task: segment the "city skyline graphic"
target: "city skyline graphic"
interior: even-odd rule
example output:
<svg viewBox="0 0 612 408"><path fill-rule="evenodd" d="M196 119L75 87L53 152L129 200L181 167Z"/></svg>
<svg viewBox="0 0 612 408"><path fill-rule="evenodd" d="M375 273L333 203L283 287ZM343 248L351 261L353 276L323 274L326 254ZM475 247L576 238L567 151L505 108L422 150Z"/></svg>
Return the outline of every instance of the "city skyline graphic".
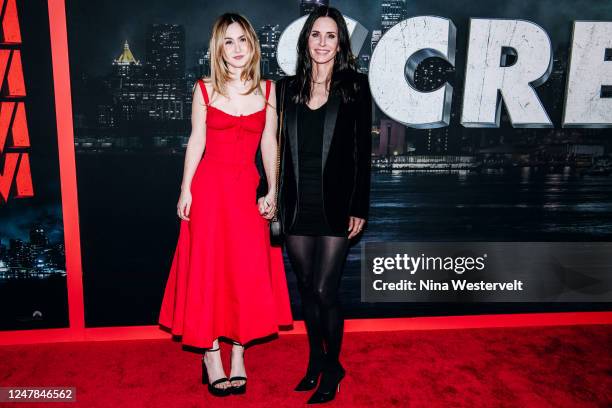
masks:
<svg viewBox="0 0 612 408"><path fill-rule="evenodd" d="M591 172L612 170L609 159L603 157L610 151L610 142L601 129L561 129L560 123L568 61L568 32L563 36L552 37L554 49L552 73L546 82L536 90L555 125L553 129L512 129L504 107L500 129L466 129L457 122L462 94L462 63L460 55L454 67L439 58L429 58L419 65L414 78L416 86L423 91L431 91L448 82L454 87L450 126L436 129L412 129L387 118L379 109L375 109L372 133L375 168L390 169L434 170L444 168L455 170L474 170L493 168L548 166L554 168L569 167ZM104 75L76 74L74 81L76 150L84 152L97 153L114 150L163 150L171 154L182 154L187 143L190 126L191 94L195 80L208 74L211 68L207 46L188 50L185 24L151 23L143 26L143 30L132 35L145 41L142 54L135 53L126 38L120 51L118 47L114 58L106 63L107 69ZM370 58L377 43L387 30L412 14L408 11L423 2L397 1L375 1L379 14L376 24L370 19L370 34L358 57L358 69L367 75ZM284 26L274 22L269 22L256 27L262 52L261 69L265 78L278 79L284 75L276 60L276 47ZM296 1L301 16L326 1ZM464 45L458 34L458 55ZM559 31L558 24L552 24L553 30ZM353 7L344 12L350 16ZM467 26L457 29L466 32Z"/></svg>

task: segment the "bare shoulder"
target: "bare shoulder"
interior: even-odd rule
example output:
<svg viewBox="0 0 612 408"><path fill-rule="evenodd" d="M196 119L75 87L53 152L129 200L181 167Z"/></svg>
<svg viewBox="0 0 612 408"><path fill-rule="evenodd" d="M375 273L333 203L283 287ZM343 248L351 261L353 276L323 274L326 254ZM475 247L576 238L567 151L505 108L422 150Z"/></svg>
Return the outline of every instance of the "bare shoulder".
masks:
<svg viewBox="0 0 612 408"><path fill-rule="evenodd" d="M194 102L198 103L200 105L205 106L205 102L203 93L201 87L202 83L206 89L207 94L210 95L212 84L208 78L203 77L196 80L193 86L192 93L192 97Z"/></svg>
<svg viewBox="0 0 612 408"><path fill-rule="evenodd" d="M260 82L259 90L261 93L261 94L265 96L266 84L269 80L270 84L272 90L274 86L274 81L267 79L261 79Z"/></svg>
<svg viewBox="0 0 612 408"><path fill-rule="evenodd" d="M268 96L268 99L269 107L274 110L276 109L276 83L272 80L270 80L270 92Z"/></svg>
<svg viewBox="0 0 612 408"><path fill-rule="evenodd" d="M211 78L209 77L201 77L200 80L204 87L206 92L206 98L208 99L209 103L209 104L215 102L220 96L220 95L215 89L214 84Z"/></svg>
<svg viewBox="0 0 612 408"><path fill-rule="evenodd" d="M214 88L213 87L212 81L210 77L204 77L200 78L206 89L209 93L210 95L210 91Z"/></svg>
<svg viewBox="0 0 612 408"><path fill-rule="evenodd" d="M271 80L269 80L270 82L270 91L271 95L275 92L276 86L276 85L275 81Z"/></svg>

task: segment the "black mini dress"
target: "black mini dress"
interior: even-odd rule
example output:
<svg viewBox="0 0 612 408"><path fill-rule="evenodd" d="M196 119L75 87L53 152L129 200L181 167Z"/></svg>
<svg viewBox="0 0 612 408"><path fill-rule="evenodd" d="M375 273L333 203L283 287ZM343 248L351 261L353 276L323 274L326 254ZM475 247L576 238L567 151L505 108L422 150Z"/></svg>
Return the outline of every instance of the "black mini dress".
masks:
<svg viewBox="0 0 612 408"><path fill-rule="evenodd" d="M298 105L297 114L298 126L299 193L298 206L296 220L289 233L295 235L346 236L332 232L327 222L324 211L322 192L322 151L325 114L327 103L318 108L313 110L303 103Z"/></svg>

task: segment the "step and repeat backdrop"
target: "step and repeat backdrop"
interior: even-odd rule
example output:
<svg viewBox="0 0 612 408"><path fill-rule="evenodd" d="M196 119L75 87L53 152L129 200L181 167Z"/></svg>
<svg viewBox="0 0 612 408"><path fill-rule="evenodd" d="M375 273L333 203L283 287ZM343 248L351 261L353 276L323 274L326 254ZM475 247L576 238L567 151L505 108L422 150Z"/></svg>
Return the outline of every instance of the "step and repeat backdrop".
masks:
<svg viewBox="0 0 612 408"><path fill-rule="evenodd" d="M66 0L66 9L85 314L87 327L155 324L178 235L179 222L175 210L180 188L185 150L190 131L191 94L194 82L210 72L209 36L215 17L231 10L245 15L256 28L262 52L261 68L265 77L275 80L292 73L297 35L309 11L321 4L337 7L346 16L359 71L368 74L373 97L371 211L366 232L351 248L339 293L348 318L556 311L611 310L612 304L607 242L612 242L612 4L608 1L543 0L510 2L429 0L296 1L288 0L206 2L149 0L89 2ZM0 148L2 174L0 182L0 329L67 326L66 275L63 226L47 4L44 0L2 0ZM508 282L503 297L479 297L480 285L468 295L429 296L427 292L469 287L450 278L469 279L471 269L494 258L495 282ZM301 318L295 279L286 259L287 275L295 318ZM427 279L428 251L441 261L439 268L447 273ZM519 276L533 290L513 298Z"/></svg>

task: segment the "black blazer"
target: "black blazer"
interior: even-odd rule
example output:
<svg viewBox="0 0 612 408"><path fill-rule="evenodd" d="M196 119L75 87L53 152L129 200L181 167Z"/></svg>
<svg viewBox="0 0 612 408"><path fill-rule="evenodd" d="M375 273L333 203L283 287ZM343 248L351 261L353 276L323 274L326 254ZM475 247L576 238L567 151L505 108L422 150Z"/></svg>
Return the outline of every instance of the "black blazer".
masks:
<svg viewBox="0 0 612 408"><path fill-rule="evenodd" d="M324 212L330 228L336 233L343 234L347 232L349 216L367 219L369 208L371 162L371 148L372 104L367 75L350 70L335 73L331 80L334 85L329 95L325 114L322 153L322 175ZM299 205L299 165L297 131L297 105L291 100L295 92L295 76L281 78L276 85L277 110L280 114L281 91L284 85L286 91L284 102L284 117L280 188L279 193L280 210L279 214L285 231L289 231L296 219ZM268 187L259 150L257 160L260 176L260 181L257 191L257 198L267 194ZM340 87L353 95L352 101L345 102L341 94Z"/></svg>

